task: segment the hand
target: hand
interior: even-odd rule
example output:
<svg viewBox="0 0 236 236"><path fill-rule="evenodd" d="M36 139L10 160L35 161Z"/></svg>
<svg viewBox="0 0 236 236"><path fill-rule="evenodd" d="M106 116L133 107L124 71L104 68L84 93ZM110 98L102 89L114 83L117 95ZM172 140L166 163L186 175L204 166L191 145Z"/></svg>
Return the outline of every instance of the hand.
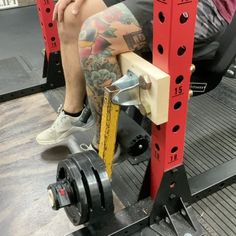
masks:
<svg viewBox="0 0 236 236"><path fill-rule="evenodd" d="M59 22L62 22L64 17L64 12L70 3L74 2L72 9L72 12L70 12L74 15L77 15L79 11L79 9L81 5L84 0L59 0L55 5L55 6L53 14L53 20L55 20Z"/></svg>

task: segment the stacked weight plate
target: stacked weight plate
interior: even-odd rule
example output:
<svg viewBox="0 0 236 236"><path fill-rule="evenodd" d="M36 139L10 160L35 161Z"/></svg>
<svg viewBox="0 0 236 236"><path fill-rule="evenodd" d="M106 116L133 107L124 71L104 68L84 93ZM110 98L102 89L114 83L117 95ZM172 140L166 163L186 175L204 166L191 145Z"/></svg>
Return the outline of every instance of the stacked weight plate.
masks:
<svg viewBox="0 0 236 236"><path fill-rule="evenodd" d="M59 162L57 172L57 183L49 185L48 189L50 201L53 209L57 210L64 207L68 217L74 225L79 225L88 222L94 222L104 215L114 211L112 192L110 181L105 169L104 163L95 151L88 151L71 155L68 159Z"/></svg>

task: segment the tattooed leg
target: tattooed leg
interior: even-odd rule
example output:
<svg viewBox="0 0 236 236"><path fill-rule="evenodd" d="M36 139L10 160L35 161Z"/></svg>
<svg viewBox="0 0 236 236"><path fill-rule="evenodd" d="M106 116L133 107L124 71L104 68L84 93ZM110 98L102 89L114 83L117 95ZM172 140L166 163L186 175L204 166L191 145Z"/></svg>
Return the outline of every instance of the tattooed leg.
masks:
<svg viewBox="0 0 236 236"><path fill-rule="evenodd" d="M79 49L81 64L85 78L88 97L93 114L96 121L96 135L92 143L98 147L100 130L101 117L104 93L104 88L121 77L121 72L116 57L116 55L129 51L133 51L138 50L147 46L145 38L137 21L129 10L124 4L120 3L98 14L91 17L84 22L79 38Z"/></svg>

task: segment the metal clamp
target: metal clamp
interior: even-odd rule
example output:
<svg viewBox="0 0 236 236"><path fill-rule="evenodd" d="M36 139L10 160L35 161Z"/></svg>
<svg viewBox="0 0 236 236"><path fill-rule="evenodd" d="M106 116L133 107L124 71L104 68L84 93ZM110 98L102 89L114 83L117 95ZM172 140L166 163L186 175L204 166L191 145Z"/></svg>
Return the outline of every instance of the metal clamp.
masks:
<svg viewBox="0 0 236 236"><path fill-rule="evenodd" d="M140 111L143 115L147 115L150 114L150 110L147 106L142 103L141 98L141 89L146 90L150 89L151 87L151 82L150 78L146 75L142 76L138 76L132 72L133 71L128 70L127 74L126 74L118 80L114 82L111 86L107 87L108 91L112 93L113 93L112 100L113 103L118 105L125 106L129 106L133 105L139 107Z"/></svg>

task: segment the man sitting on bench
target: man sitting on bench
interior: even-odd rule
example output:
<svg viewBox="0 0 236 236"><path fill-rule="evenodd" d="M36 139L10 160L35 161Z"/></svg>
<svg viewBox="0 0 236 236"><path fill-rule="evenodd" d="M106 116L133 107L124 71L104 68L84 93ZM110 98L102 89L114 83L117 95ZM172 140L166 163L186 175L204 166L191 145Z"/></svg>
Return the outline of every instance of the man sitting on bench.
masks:
<svg viewBox="0 0 236 236"><path fill-rule="evenodd" d="M96 125L96 129L95 136L90 147L97 150L98 148L104 88L122 76L116 57L118 55L125 52L133 51L138 52L143 50L147 50L152 40L152 29L151 25L153 12L153 0L59 0L55 6L54 13L54 18L58 23L58 27L61 44L61 52L66 84L66 89L64 105L58 116L51 127L39 134L36 139L39 144L56 144L68 138L69 135L79 131L84 131L90 128L94 124L93 119L89 119L87 123L82 122L83 118L88 110L84 109L84 99L86 91L90 106ZM236 0L199 0L197 18L195 32L195 44L209 43L209 39L214 39L219 33L224 31L225 27L230 23L234 15L236 6Z"/></svg>

